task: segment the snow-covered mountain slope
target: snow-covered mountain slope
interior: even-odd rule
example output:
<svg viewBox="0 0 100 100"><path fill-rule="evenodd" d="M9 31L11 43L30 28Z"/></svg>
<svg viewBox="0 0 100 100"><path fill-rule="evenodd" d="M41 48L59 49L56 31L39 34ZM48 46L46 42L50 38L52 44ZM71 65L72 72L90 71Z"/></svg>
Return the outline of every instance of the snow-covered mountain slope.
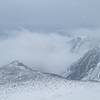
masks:
<svg viewBox="0 0 100 100"><path fill-rule="evenodd" d="M78 37L72 37L72 39L67 43L69 43L71 52L77 52L77 53L81 50L79 49L84 49L82 50L87 49L88 49L88 48L90 44L89 45L89 40L87 40L87 37L82 37L76 36Z"/></svg>
<svg viewBox="0 0 100 100"><path fill-rule="evenodd" d="M59 75L46 73L39 72L30 68L31 67L28 67L22 63L18 61L14 61L9 64L2 67L0 67L0 85L8 84L13 83L19 83L26 82L32 80L42 81L40 80L44 81L42 80L48 81L53 79L57 80L56 79L64 78L60 76Z"/></svg>
<svg viewBox="0 0 100 100"><path fill-rule="evenodd" d="M82 52L87 51L96 47L99 45L100 45L100 39L93 37L89 36L91 37L84 35L80 36L82 35L76 36L78 35L75 36L71 35L73 36L69 37L71 39L69 40L67 45L71 45L70 46L71 53L72 52L76 53L74 52L79 53L83 53L80 51L84 51Z"/></svg>
<svg viewBox="0 0 100 100"><path fill-rule="evenodd" d="M47 81L42 82L41 80L41 83L34 81L35 82L31 81L29 84L25 85L21 85L16 87L6 87L0 88L0 100L99 100L100 98L100 83L83 82L67 81L63 81L63 79L61 79L57 82L53 83L53 80L50 80L49 84Z"/></svg>
<svg viewBox="0 0 100 100"><path fill-rule="evenodd" d="M34 70L28 67L22 63L18 61L13 61L13 62L0 68L0 100L67 100L65 99L72 100L81 100L79 99L88 100L99 100L100 96L99 94L100 92L100 83L98 82L85 82L73 81L69 81L65 79L64 78L54 74L42 73ZM93 58L98 58L97 55ZM99 49L95 49L94 51L98 50ZM93 52L92 49L91 52ZM94 54L95 56L95 53Z"/></svg>
<svg viewBox="0 0 100 100"><path fill-rule="evenodd" d="M100 79L100 48L98 47L96 48L94 48L90 50L81 58L69 68L69 69L68 73L67 71L65 75L67 79L74 80L90 80L99 81Z"/></svg>

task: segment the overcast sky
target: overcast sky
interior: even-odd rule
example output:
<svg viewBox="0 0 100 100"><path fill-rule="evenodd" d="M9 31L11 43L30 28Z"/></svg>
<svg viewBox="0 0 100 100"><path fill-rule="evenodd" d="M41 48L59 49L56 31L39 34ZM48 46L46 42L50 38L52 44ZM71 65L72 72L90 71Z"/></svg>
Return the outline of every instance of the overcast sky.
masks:
<svg viewBox="0 0 100 100"><path fill-rule="evenodd" d="M100 27L100 0L0 0L0 24L3 25L31 25L31 24L35 26L45 27L47 26L54 27L58 27L69 28L73 29L74 28L96 28Z"/></svg>

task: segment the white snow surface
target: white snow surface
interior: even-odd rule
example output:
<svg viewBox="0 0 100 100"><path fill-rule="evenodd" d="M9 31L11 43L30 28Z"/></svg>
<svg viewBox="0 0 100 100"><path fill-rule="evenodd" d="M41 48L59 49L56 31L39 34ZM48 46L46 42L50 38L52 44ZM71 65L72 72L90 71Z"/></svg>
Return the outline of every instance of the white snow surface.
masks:
<svg viewBox="0 0 100 100"><path fill-rule="evenodd" d="M0 100L100 100L100 83L96 82L92 83L94 82L84 82L72 81L68 81L61 79L60 81L56 81L56 83L54 80L47 82L36 82L35 81L34 86L32 81L26 83L26 85L21 85L14 87L12 85L10 86L6 85L6 86L0 88Z"/></svg>

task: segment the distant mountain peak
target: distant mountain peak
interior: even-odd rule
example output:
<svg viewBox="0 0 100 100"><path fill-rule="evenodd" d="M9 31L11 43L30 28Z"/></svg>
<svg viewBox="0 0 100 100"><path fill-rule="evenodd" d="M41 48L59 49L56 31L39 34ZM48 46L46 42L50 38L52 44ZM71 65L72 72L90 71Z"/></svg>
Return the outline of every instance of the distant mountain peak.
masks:
<svg viewBox="0 0 100 100"><path fill-rule="evenodd" d="M18 65L18 64L22 62L19 62L21 61L15 60L10 63L11 64Z"/></svg>
<svg viewBox="0 0 100 100"><path fill-rule="evenodd" d="M30 70L32 69L28 67L23 63L18 60L15 60L10 63L0 68L7 68L8 69L13 68L17 69L15 68L26 70Z"/></svg>
<svg viewBox="0 0 100 100"><path fill-rule="evenodd" d="M17 60L15 60L11 62L10 65L22 66L27 66L25 65L21 62Z"/></svg>
<svg viewBox="0 0 100 100"><path fill-rule="evenodd" d="M18 82L22 81L31 80L29 79L34 78L34 75L32 74L38 74L34 71L29 67L28 67L22 63L17 60L15 60L10 63L4 66L0 67L0 82L4 84L4 83L15 82L20 81Z"/></svg>

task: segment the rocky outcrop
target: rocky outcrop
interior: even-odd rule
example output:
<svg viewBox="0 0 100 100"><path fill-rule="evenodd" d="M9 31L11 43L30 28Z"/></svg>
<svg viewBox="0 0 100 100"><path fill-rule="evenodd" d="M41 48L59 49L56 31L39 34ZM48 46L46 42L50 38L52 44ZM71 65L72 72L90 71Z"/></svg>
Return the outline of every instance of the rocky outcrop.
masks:
<svg viewBox="0 0 100 100"><path fill-rule="evenodd" d="M100 77L99 78L100 70L100 66L98 65L100 61L100 48L99 47L95 47L97 48L94 48L88 51L83 57L78 60L80 61L78 61L71 66L69 70L70 72L66 78L72 80L97 80L98 79L99 81Z"/></svg>

